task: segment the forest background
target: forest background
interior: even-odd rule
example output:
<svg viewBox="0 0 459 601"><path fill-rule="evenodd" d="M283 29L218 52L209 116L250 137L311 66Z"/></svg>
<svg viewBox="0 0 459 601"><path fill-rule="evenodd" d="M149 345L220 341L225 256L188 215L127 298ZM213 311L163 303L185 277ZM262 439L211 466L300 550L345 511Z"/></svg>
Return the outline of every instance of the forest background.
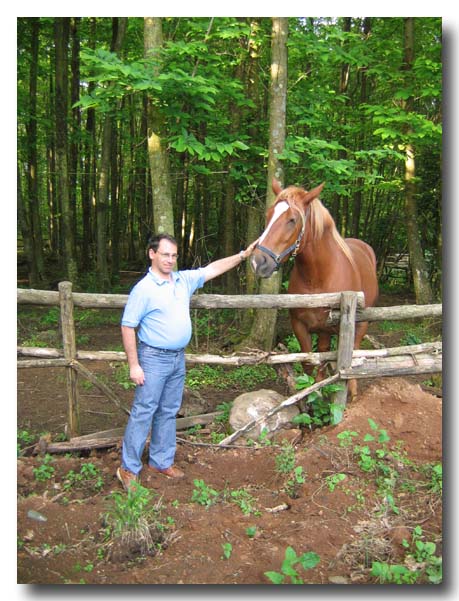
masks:
<svg viewBox="0 0 459 601"><path fill-rule="evenodd" d="M169 17L21 17L17 19L17 148L18 264L26 268L30 288L54 288L58 280L69 279L79 291L120 292L120 270L144 270L146 241L152 232L168 231L178 239L180 268L196 267L238 251L261 234L266 208L274 201L269 182L273 172L283 185L297 184L308 189L326 181L321 199L331 212L342 235L362 238L375 248L380 275L388 257L408 255L411 269L408 284L420 304L441 300L442 256L442 20L434 17ZM248 266L244 273L232 271L212 285L223 293L253 293L260 290ZM277 282L288 280L288 265Z"/></svg>

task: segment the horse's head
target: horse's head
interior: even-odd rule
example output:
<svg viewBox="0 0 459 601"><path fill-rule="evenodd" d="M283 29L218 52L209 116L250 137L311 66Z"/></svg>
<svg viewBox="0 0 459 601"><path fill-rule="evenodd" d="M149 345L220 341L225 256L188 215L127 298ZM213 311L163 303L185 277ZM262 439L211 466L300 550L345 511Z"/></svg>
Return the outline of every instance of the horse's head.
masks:
<svg viewBox="0 0 459 601"><path fill-rule="evenodd" d="M308 192L301 188L292 186L282 190L278 181L273 178L273 190L276 195L275 203L268 210L266 216L266 226L251 257L251 265L256 275L266 278L270 277L290 255L294 256L298 253L305 234L308 207L313 200L318 197L324 186L324 183Z"/></svg>

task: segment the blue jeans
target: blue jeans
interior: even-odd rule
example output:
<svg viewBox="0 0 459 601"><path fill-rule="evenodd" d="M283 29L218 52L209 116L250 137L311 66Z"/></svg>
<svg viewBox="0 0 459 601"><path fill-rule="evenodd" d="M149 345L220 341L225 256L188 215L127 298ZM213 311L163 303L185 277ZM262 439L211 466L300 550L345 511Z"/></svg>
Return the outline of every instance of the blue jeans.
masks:
<svg viewBox="0 0 459 601"><path fill-rule="evenodd" d="M143 385L136 387L133 403L124 435L122 447L121 463L123 468L137 475L142 469L142 455L148 435L151 430L151 437L149 451L149 464L159 469L165 469L171 466L174 461L176 446L176 415L181 406L185 377L185 359L184 350L172 351L157 349L140 343L138 350L139 363L145 373L145 381Z"/></svg>

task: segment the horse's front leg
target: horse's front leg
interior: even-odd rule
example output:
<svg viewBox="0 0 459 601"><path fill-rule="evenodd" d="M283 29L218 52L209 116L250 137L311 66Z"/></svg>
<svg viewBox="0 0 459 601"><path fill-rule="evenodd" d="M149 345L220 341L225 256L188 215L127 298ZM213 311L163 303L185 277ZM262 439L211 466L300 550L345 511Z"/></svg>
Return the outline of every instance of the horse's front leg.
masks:
<svg viewBox="0 0 459 601"><path fill-rule="evenodd" d="M312 344L311 335L305 323L299 319L291 315L291 324L295 335L299 342L302 353L310 353L312 350ZM314 366L307 362L302 362L302 367L304 372L311 376L314 370Z"/></svg>
<svg viewBox="0 0 459 601"><path fill-rule="evenodd" d="M326 352L330 350L331 338L331 334L322 332L318 335L318 339L317 348L318 352ZM326 378L326 373L327 361L320 364L317 374L316 379L317 382L322 380Z"/></svg>

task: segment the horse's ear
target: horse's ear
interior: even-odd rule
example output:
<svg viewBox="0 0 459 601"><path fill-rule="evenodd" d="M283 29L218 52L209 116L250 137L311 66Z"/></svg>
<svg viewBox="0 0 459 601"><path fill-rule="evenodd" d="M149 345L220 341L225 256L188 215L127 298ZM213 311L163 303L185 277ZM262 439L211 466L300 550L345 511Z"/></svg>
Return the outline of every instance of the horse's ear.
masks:
<svg viewBox="0 0 459 601"><path fill-rule="evenodd" d="M319 196L323 189L325 185L325 181L318 186L310 191L306 192L302 200L304 204L309 204L313 200Z"/></svg>
<svg viewBox="0 0 459 601"><path fill-rule="evenodd" d="M279 195L282 190L281 186L279 181L274 178L272 180L272 189L276 196Z"/></svg>

